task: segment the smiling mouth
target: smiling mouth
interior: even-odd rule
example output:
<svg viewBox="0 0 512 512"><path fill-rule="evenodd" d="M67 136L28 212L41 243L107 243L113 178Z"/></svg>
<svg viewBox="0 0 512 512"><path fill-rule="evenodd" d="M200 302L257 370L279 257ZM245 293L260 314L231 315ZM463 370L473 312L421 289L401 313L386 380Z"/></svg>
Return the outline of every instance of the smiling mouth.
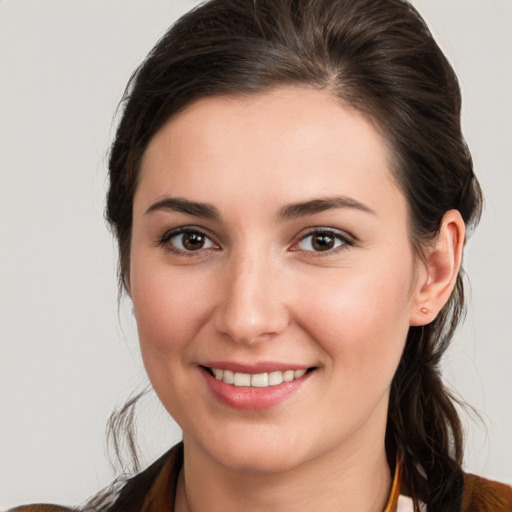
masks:
<svg viewBox="0 0 512 512"><path fill-rule="evenodd" d="M248 387L263 388L280 385L284 382L290 382L298 379L302 377L307 373L314 370L314 368L279 371L274 371L266 373L251 374L247 373L235 372L228 370L207 367L203 367L207 372L218 380L231 385L239 387Z"/></svg>

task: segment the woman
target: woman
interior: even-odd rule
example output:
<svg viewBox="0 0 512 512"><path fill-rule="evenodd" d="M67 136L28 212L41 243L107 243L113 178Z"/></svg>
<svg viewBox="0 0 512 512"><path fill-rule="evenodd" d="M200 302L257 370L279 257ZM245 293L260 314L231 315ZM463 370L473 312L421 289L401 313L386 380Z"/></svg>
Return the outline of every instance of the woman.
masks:
<svg viewBox="0 0 512 512"><path fill-rule="evenodd" d="M481 194L460 129L460 94L454 73L417 13L402 0L279 1L246 2L214 0L185 16L161 40L131 80L111 156L107 215L119 242L121 283L133 302L144 362L151 382L162 403L183 429L183 443L125 485L108 506L94 500L90 505L109 510L201 510L215 508L226 510L396 510L399 493L411 496L399 506L438 510L511 510L512 492L507 486L462 474L462 434L458 416L438 374L438 364L462 313L464 300L460 268L466 229L479 221Z"/></svg>

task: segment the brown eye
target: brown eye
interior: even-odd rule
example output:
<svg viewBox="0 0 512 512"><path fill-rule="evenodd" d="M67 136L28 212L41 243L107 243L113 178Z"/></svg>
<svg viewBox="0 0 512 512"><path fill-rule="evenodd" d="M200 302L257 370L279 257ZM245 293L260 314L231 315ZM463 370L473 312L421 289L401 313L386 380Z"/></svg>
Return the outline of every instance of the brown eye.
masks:
<svg viewBox="0 0 512 512"><path fill-rule="evenodd" d="M342 248L347 245L352 245L351 241L341 233L330 231L316 231L310 233L302 238L297 245L297 248L302 251L315 252L325 252L334 251L339 248Z"/></svg>
<svg viewBox="0 0 512 512"><path fill-rule="evenodd" d="M313 248L317 251L324 251L329 250L333 248L335 243L335 240L333 236L329 234L318 234L312 236L311 244Z"/></svg>
<svg viewBox="0 0 512 512"><path fill-rule="evenodd" d="M203 232L191 229L185 229L177 232L175 231L168 234L162 240L161 244L165 246L170 250L180 253L187 253L216 247L212 240L207 236Z"/></svg>
<svg viewBox="0 0 512 512"><path fill-rule="evenodd" d="M197 250L203 248L205 242L205 238L203 234L197 233L182 233L182 243L184 248L192 251Z"/></svg>

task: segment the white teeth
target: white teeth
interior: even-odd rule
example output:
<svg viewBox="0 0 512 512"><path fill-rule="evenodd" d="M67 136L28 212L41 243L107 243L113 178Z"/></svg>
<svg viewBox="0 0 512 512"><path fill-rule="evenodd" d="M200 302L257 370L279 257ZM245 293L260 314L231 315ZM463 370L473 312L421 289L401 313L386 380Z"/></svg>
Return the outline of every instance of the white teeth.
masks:
<svg viewBox="0 0 512 512"><path fill-rule="evenodd" d="M269 384L268 373L264 373L260 374L255 374L251 376L251 386L256 387L267 387Z"/></svg>
<svg viewBox="0 0 512 512"><path fill-rule="evenodd" d="M285 382L289 382L293 380L295 376L295 372L292 370L288 370L283 373L283 381Z"/></svg>
<svg viewBox="0 0 512 512"><path fill-rule="evenodd" d="M261 388L278 385L284 382L289 382L302 377L307 371L306 369L279 371L275 371L267 373L253 374L234 372L228 370L216 369L212 368L212 372L216 379L239 387L257 387Z"/></svg>
<svg viewBox="0 0 512 512"><path fill-rule="evenodd" d="M281 371L273 371L275 372L270 372L268 375L268 383L270 386L275 385L281 384L283 381L283 376Z"/></svg>
<svg viewBox="0 0 512 512"><path fill-rule="evenodd" d="M234 375L234 384L235 386L246 387L251 385L251 375L249 374L240 373L236 372Z"/></svg>
<svg viewBox="0 0 512 512"><path fill-rule="evenodd" d="M233 384L234 382L234 378L235 374L232 372L228 370L224 370L222 379L224 383Z"/></svg>

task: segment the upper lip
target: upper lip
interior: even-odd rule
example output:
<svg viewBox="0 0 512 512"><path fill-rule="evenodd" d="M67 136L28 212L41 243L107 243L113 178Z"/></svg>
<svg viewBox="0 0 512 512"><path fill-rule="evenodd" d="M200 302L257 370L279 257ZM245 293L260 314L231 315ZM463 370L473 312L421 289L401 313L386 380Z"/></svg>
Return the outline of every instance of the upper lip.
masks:
<svg viewBox="0 0 512 512"><path fill-rule="evenodd" d="M265 361L250 363L245 363L233 361L209 361L200 365L210 368L228 370L237 373L256 374L263 373L267 373L275 371L282 371L291 370L308 369L312 367L311 365L288 363Z"/></svg>

